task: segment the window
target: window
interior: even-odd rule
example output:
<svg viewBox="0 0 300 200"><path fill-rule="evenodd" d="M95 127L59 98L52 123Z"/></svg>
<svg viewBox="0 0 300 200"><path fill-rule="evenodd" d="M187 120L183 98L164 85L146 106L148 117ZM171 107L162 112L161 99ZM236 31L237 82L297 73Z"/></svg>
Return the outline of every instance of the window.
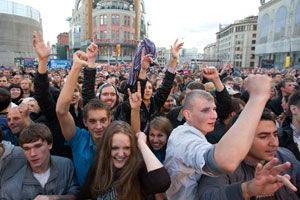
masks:
<svg viewBox="0 0 300 200"><path fill-rule="evenodd" d="M127 16L124 16L124 25L127 25Z"/></svg>
<svg viewBox="0 0 300 200"><path fill-rule="evenodd" d="M116 31L116 40L119 41L119 31Z"/></svg>
<svg viewBox="0 0 300 200"><path fill-rule="evenodd" d="M116 17L116 24L120 24L119 15L114 16Z"/></svg>
<svg viewBox="0 0 300 200"><path fill-rule="evenodd" d="M107 17L108 16L104 15L104 22L105 26L107 23Z"/></svg>
<svg viewBox="0 0 300 200"><path fill-rule="evenodd" d="M115 31L112 31L112 40L115 40Z"/></svg>
<svg viewBox="0 0 300 200"><path fill-rule="evenodd" d="M276 18L275 26L274 41L280 40L284 35L285 30L286 14L286 8L287 7L284 6L280 7L277 13Z"/></svg>
<svg viewBox="0 0 300 200"><path fill-rule="evenodd" d="M261 22L260 34L259 38L260 38L259 42L262 43L266 43L267 41L268 30L269 20L269 15L267 14L265 14Z"/></svg>
<svg viewBox="0 0 300 200"><path fill-rule="evenodd" d="M252 44L256 44L256 40L252 40Z"/></svg>
<svg viewBox="0 0 300 200"><path fill-rule="evenodd" d="M250 62L250 67L254 67L254 62Z"/></svg>
<svg viewBox="0 0 300 200"><path fill-rule="evenodd" d="M107 39L107 31L104 31L104 39Z"/></svg>
<svg viewBox="0 0 300 200"><path fill-rule="evenodd" d="M126 40L127 36L127 32L125 30L124 32L124 40Z"/></svg>
<svg viewBox="0 0 300 200"><path fill-rule="evenodd" d="M300 36L300 1L297 6L296 12L295 16L296 14L295 20L294 35L296 36Z"/></svg>
<svg viewBox="0 0 300 200"><path fill-rule="evenodd" d="M255 57L254 53L253 55L252 53L250 59L254 59Z"/></svg>
<svg viewBox="0 0 300 200"><path fill-rule="evenodd" d="M255 50L255 47L251 47L251 50Z"/></svg>
<svg viewBox="0 0 300 200"><path fill-rule="evenodd" d="M112 24L115 24L115 15L112 15Z"/></svg>
<svg viewBox="0 0 300 200"><path fill-rule="evenodd" d="M257 29L257 25L253 25L253 31L256 31Z"/></svg>
<svg viewBox="0 0 300 200"><path fill-rule="evenodd" d="M102 14L100 17L100 25L103 25L104 23L104 16Z"/></svg>
<svg viewBox="0 0 300 200"><path fill-rule="evenodd" d="M253 34L252 37L255 38L256 38L256 34Z"/></svg>
<svg viewBox="0 0 300 200"><path fill-rule="evenodd" d="M103 40L104 38L104 32L102 31L100 31L100 40Z"/></svg>
<svg viewBox="0 0 300 200"><path fill-rule="evenodd" d="M127 40L130 40L130 32L128 32L127 35Z"/></svg>

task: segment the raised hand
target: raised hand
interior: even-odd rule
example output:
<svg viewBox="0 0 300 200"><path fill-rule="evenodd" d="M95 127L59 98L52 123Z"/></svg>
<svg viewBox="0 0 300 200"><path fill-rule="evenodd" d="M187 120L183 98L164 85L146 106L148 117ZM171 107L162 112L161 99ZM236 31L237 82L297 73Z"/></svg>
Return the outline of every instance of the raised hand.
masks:
<svg viewBox="0 0 300 200"><path fill-rule="evenodd" d="M153 61L153 56L154 55L150 54L145 55L145 49L144 47L142 51L141 62L141 66L142 70L147 71L148 67L149 69L150 63L154 62Z"/></svg>
<svg viewBox="0 0 300 200"><path fill-rule="evenodd" d="M93 42L87 47L86 52L88 59L89 67L94 68L96 67L95 64L96 59L98 51L98 45L96 43L96 36L93 37Z"/></svg>
<svg viewBox="0 0 300 200"><path fill-rule="evenodd" d="M242 188L243 194L247 196L247 198L249 198L253 196L262 195L266 195L271 194L275 192L281 187L285 185L293 191L297 191L297 188L289 181L291 176L287 175L281 176L280 173L288 169L291 165L289 162L279 165L275 166L278 162L278 158L273 158L272 160L268 162L264 167L260 164L257 165L255 173L255 178L250 181L242 184Z"/></svg>
<svg viewBox="0 0 300 200"><path fill-rule="evenodd" d="M214 67L205 67L202 72L203 76L209 80L214 80L219 79L219 75L217 69Z"/></svg>
<svg viewBox="0 0 300 200"><path fill-rule="evenodd" d="M245 86L247 89L250 95L250 97L253 96L253 97L264 98L267 100L270 98L270 92L272 83L272 79L266 75L249 75L247 79L245 81Z"/></svg>
<svg viewBox="0 0 300 200"><path fill-rule="evenodd" d="M147 139L147 138L146 134L142 132L137 132L139 133L136 133L137 142L140 143L140 142L145 143L146 143Z"/></svg>
<svg viewBox="0 0 300 200"><path fill-rule="evenodd" d="M131 109L138 109L139 111L141 104L142 100L141 93L141 89L140 82L138 82L138 87L137 92L136 92L132 94L129 88L128 89L129 98Z"/></svg>
<svg viewBox="0 0 300 200"><path fill-rule="evenodd" d="M39 30L39 37L38 39L37 33L38 32L34 31L33 36L33 45L34 49L40 60L44 60L48 59L48 58L50 54L50 44L49 40L47 43L47 47L45 44L42 33Z"/></svg>
<svg viewBox="0 0 300 200"><path fill-rule="evenodd" d="M29 108L28 104L22 103L18 106L19 111L23 118L30 116L29 115Z"/></svg>
<svg viewBox="0 0 300 200"><path fill-rule="evenodd" d="M85 53L81 51L76 51L73 56L73 67L77 67L82 68L83 66L87 66L88 64L88 58L86 54L87 53Z"/></svg>
<svg viewBox="0 0 300 200"><path fill-rule="evenodd" d="M178 40L177 38L175 42L174 43L172 47L172 45L170 46L172 57L172 58L177 60L179 57L179 50L183 47L184 43L184 42L177 44Z"/></svg>

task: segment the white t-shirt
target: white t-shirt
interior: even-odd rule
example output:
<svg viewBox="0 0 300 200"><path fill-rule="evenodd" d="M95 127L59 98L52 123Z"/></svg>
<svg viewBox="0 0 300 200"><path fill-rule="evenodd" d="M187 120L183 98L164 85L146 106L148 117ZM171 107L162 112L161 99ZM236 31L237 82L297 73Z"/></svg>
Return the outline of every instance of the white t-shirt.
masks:
<svg viewBox="0 0 300 200"><path fill-rule="evenodd" d="M34 173L33 171L33 176L38 180L43 188L44 188L44 187L48 180L50 176L50 166L47 171L44 173L40 173L42 174Z"/></svg>

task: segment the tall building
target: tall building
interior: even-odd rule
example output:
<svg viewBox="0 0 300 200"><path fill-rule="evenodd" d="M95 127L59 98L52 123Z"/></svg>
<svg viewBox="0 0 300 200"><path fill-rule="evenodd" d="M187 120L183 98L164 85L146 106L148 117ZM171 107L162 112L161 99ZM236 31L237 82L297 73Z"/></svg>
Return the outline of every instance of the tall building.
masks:
<svg viewBox="0 0 300 200"><path fill-rule="evenodd" d="M224 64L229 63L235 67L252 67L256 66L258 62L258 58L255 58L255 53L254 55L255 49L256 40L257 20L257 16L251 16L241 20L235 21L234 23L222 28L216 33L217 37L216 42L216 51L217 59L220 60L220 65Z"/></svg>
<svg viewBox="0 0 300 200"><path fill-rule="evenodd" d="M6 0L0 0L0 66L10 67L16 64L24 64L24 59L33 58L37 57L34 51L32 41L32 37L33 31L42 31L42 26L41 17L39 11L32 8L32 7L25 5Z"/></svg>
<svg viewBox="0 0 300 200"><path fill-rule="evenodd" d="M277 66L281 68L282 67L286 66L286 64L294 66L296 68L300 68L300 0L271 0L267 2L262 2L261 8L259 6L258 25L258 38L255 53L259 58L259 62L261 66L270 67ZM286 60L290 60L290 62L286 63Z"/></svg>
<svg viewBox="0 0 300 200"><path fill-rule="evenodd" d="M168 63L170 55L169 53L171 52L164 47L157 47L157 56L156 61L158 62L161 67L163 67Z"/></svg>
<svg viewBox="0 0 300 200"><path fill-rule="evenodd" d="M113 63L117 61L132 61L134 57L138 42L146 35L145 9L144 0L76 0L75 4L75 8L73 11L72 18L69 19L70 23L70 49L74 51L78 49L85 49L90 42L93 34L97 36L97 42L99 49L99 53L97 57L97 62L106 62ZM117 45L120 45L120 54L117 53Z"/></svg>

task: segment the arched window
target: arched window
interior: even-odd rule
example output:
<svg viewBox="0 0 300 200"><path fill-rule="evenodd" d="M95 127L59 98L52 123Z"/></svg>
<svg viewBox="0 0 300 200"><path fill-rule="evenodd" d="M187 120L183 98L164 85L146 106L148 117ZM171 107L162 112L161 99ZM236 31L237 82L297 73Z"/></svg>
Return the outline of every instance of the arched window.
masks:
<svg viewBox="0 0 300 200"><path fill-rule="evenodd" d="M82 1L80 0L77 5L77 10L79 10L82 6Z"/></svg>
<svg viewBox="0 0 300 200"><path fill-rule="evenodd" d="M267 39L268 33L269 19L269 15L267 14L265 14L261 22L260 32L260 36L259 41L261 43L266 43L268 38Z"/></svg>
<svg viewBox="0 0 300 200"><path fill-rule="evenodd" d="M296 13L295 21L294 34L296 36L300 36L300 1L297 6Z"/></svg>
<svg viewBox="0 0 300 200"><path fill-rule="evenodd" d="M286 16L286 8L287 7L284 6L280 7L277 13L275 25L274 40L275 41L279 40L283 37L285 32Z"/></svg>

